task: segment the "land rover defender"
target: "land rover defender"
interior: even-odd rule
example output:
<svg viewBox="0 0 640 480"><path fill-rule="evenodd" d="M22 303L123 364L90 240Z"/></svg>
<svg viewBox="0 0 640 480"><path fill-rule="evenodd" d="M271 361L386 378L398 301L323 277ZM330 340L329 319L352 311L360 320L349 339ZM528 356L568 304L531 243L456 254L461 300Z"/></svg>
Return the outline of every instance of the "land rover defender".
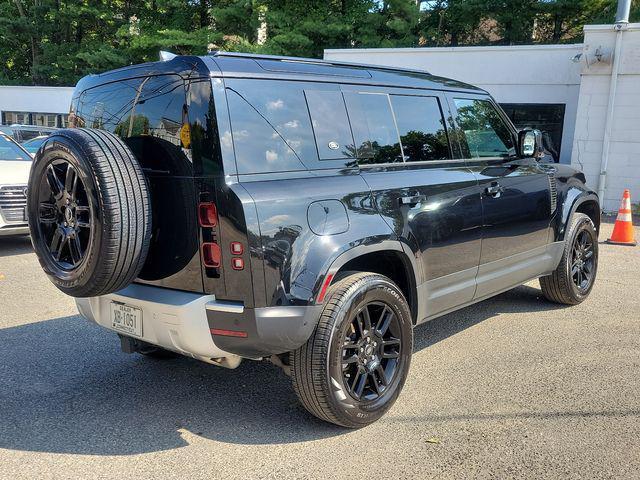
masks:
<svg viewBox="0 0 640 480"><path fill-rule="evenodd" d="M517 130L488 93L465 83L416 71L306 59L216 52L203 57L181 56L86 77L77 84L71 105L70 128L53 132L36 154L28 188L28 214L33 244L44 271L59 289L75 298L81 315L119 334L123 351L158 356L180 354L225 367L235 368L242 359L269 359L288 372L300 402L316 417L347 427L362 427L383 416L399 395L409 370L414 326L540 277L543 296L554 302L577 305L592 290L597 270L600 209L597 195L585 185L585 175L566 165L543 163L541 133L532 129Z"/></svg>

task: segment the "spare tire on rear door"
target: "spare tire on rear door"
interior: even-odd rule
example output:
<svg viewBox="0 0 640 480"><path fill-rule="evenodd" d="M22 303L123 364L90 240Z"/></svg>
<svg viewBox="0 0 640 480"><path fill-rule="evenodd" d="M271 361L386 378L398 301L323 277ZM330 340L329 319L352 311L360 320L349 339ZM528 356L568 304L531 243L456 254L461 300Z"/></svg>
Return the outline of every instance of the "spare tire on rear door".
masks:
<svg viewBox="0 0 640 480"><path fill-rule="evenodd" d="M138 161L120 138L106 131L91 129L65 129L57 131L48 138L36 155L31 171L28 189L28 217L32 242L42 268L56 286L65 293L77 297L104 295L124 288L136 278L144 264L149 247L151 232L151 202L145 178Z"/></svg>

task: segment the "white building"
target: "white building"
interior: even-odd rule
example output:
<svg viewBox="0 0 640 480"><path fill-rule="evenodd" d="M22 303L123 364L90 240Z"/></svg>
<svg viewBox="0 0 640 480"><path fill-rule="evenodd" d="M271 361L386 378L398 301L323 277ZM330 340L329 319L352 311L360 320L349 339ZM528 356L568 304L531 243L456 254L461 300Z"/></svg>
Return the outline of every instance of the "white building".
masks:
<svg viewBox="0 0 640 480"><path fill-rule="evenodd" d="M66 126L72 97L73 87L10 86L0 86L0 124L7 125L16 123L55 127L62 127Z"/></svg>
<svg viewBox="0 0 640 480"><path fill-rule="evenodd" d="M599 192L604 211L616 211L624 188L629 188L636 203L640 198L640 24L621 24L621 33L612 25L584 26L585 39L583 44L519 46L325 50L325 59L427 70L432 74L456 79L484 88L501 104L517 126L532 126L549 132L556 145L560 162L574 164L584 171L589 185ZM616 36L619 40L619 51L616 56Z"/></svg>

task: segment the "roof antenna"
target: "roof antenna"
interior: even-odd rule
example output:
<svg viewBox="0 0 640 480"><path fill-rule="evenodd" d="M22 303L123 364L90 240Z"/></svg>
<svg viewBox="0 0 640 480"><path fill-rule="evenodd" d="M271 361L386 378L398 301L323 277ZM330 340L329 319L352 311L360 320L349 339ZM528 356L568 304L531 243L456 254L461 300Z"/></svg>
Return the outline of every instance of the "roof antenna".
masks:
<svg viewBox="0 0 640 480"><path fill-rule="evenodd" d="M177 55L171 52L167 51L160 51L159 53L159 57L160 61L169 61L177 57Z"/></svg>

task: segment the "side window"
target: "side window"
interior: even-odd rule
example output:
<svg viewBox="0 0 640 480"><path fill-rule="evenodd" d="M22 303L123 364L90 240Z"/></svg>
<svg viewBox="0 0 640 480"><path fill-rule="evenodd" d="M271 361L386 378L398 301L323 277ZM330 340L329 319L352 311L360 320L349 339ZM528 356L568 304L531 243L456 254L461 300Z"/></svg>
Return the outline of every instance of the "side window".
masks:
<svg viewBox="0 0 640 480"><path fill-rule="evenodd" d="M418 161L443 160L451 158L445 125L438 98L400 95L390 95L391 100L402 145L405 161L411 162Z"/></svg>
<svg viewBox="0 0 640 480"><path fill-rule="evenodd" d="M345 100L354 136L358 160L360 164L371 164L403 162L398 132L396 128L388 94L350 93L344 93Z"/></svg>
<svg viewBox="0 0 640 480"><path fill-rule="evenodd" d="M469 158L500 157L515 155L515 148L510 130L500 117L492 104L486 100L460 99L455 97L454 101L457 111L457 121L463 133L463 154Z"/></svg>
<svg viewBox="0 0 640 480"><path fill-rule="evenodd" d="M227 89L227 97L231 123L233 143L235 151L238 174L277 172L303 170L305 166L297 156L292 147L278 130L246 100L232 89Z"/></svg>
<svg viewBox="0 0 640 480"><path fill-rule="evenodd" d="M260 114L295 153L300 160L307 166L318 159L309 116L302 86L296 82L288 82L269 80L237 79L227 81L226 85L236 92Z"/></svg>
<svg viewBox="0 0 640 480"><path fill-rule="evenodd" d="M305 95L312 123L315 139L320 160L329 160L355 157L355 150L342 93L338 91L305 90Z"/></svg>

